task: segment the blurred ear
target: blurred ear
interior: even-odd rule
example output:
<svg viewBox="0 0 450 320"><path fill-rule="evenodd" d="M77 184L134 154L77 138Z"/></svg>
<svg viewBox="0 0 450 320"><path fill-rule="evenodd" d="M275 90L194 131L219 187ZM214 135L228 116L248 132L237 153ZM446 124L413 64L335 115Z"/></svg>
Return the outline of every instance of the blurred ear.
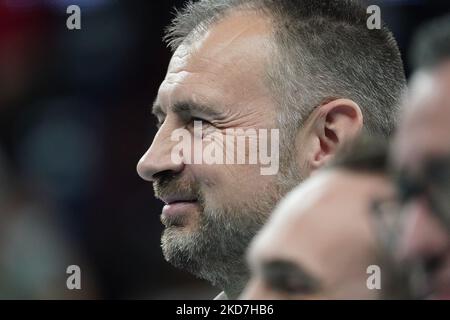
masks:
<svg viewBox="0 0 450 320"><path fill-rule="evenodd" d="M363 116L360 108L354 101L347 99L337 99L324 104L315 109L308 119L303 131L300 151L306 157L304 160L309 173L321 167L332 158L340 146L357 137L361 131L363 126Z"/></svg>

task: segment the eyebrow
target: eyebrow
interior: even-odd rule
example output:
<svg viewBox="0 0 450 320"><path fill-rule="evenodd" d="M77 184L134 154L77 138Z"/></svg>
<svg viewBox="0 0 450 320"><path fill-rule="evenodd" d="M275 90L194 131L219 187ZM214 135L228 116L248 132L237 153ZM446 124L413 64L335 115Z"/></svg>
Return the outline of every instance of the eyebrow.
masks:
<svg viewBox="0 0 450 320"><path fill-rule="evenodd" d="M223 111L220 111L208 105L201 104L190 101L185 101L176 103L170 107L171 111L180 115L183 116L201 115L213 117L219 117L223 115ZM156 100L152 108L152 112L156 117L167 114L163 110L160 104Z"/></svg>
<svg viewBox="0 0 450 320"><path fill-rule="evenodd" d="M320 282L316 278L299 265L293 262L285 260L272 260L263 262L262 267L262 273L264 281L272 288L281 292L303 294L314 293L320 288Z"/></svg>

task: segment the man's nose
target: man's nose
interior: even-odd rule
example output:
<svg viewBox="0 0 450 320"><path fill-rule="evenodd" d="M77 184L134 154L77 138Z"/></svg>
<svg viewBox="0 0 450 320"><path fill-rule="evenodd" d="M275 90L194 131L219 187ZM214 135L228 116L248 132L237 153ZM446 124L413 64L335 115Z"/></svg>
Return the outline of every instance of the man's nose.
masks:
<svg viewBox="0 0 450 320"><path fill-rule="evenodd" d="M137 172L142 179L149 181L153 181L158 173L166 171L177 173L183 170L184 164L172 161L171 153L176 143L170 139L170 130L167 128L163 128L164 124L156 135L151 146L138 162L137 167Z"/></svg>
<svg viewBox="0 0 450 320"><path fill-rule="evenodd" d="M407 259L427 256L439 253L447 247L450 240L449 236L437 217L431 211L427 203L424 199L416 199L404 208L406 214L405 228L400 243L400 258Z"/></svg>

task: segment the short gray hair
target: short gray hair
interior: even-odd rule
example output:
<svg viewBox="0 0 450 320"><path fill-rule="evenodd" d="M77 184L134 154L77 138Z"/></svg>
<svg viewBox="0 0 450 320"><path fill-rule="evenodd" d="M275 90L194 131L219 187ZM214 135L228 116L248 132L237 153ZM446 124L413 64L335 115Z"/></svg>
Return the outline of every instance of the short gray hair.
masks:
<svg viewBox="0 0 450 320"><path fill-rule="evenodd" d="M314 108L325 102L338 98L347 98L353 100L361 107L364 118L364 131L386 137L394 131L402 94L406 86L406 81L401 56L395 39L384 24L381 29L368 30L367 25L367 12L359 2L352 0L202 0L195 2L189 1L183 9L177 12L172 24L168 27L165 39L174 51L180 44L193 40L200 33L232 11L250 9L259 10L271 18L273 26L274 56L267 70L268 83L280 108L279 119L280 128L289 133L291 139Z"/></svg>

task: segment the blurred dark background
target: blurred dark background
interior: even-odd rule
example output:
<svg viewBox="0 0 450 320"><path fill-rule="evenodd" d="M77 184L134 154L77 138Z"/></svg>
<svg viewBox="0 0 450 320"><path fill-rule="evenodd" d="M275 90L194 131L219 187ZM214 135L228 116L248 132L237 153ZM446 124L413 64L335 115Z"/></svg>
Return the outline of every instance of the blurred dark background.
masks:
<svg viewBox="0 0 450 320"><path fill-rule="evenodd" d="M159 219L162 204L154 199L151 185L141 180L135 172L136 163L150 144L156 131L150 108L160 83L164 77L171 54L161 39L164 28L170 21L174 8L183 5L183 0L146 1L92 0L0 0L0 298L47 299L51 298L154 299L174 298L179 299L212 298L218 291L207 284L173 268L163 260L160 245L161 226ZM421 24L433 18L450 12L450 1L386 1L369 1L380 6L383 19L388 23L397 38L406 62L411 37ZM69 291L66 287L66 267L72 264L80 265L82 272L82 291ZM66 8L73 3L81 7L81 30L67 30L66 25Z"/></svg>

